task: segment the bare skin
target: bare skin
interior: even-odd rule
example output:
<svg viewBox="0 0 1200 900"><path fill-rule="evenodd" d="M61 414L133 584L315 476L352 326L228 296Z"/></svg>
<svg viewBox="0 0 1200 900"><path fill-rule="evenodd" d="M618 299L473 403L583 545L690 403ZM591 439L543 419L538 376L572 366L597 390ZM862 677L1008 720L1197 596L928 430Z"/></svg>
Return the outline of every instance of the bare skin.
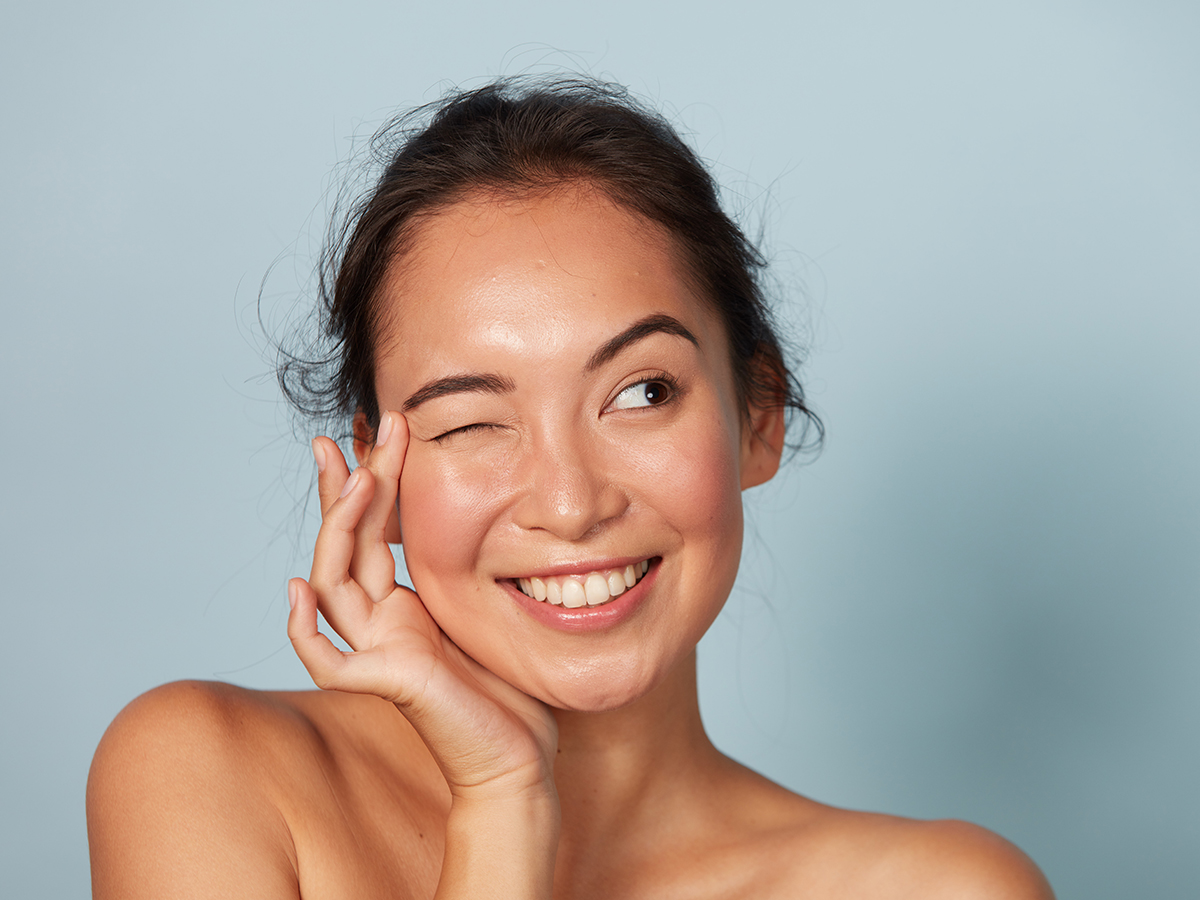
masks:
<svg viewBox="0 0 1200 900"><path fill-rule="evenodd" d="M721 324L684 278L667 234L582 187L518 202L475 197L429 219L388 283L394 310L377 358L376 386L383 413L377 432L356 420L358 468L353 477L332 440L315 441L323 522L309 579L292 579L289 636L321 692L263 693L210 684L172 684L138 699L117 718L98 749L88 786L94 897L518 898L663 897L1047 898L1053 895L1036 867L1004 840L964 822L927 823L835 809L791 793L720 754L704 734L696 695L695 646L729 595L741 546L740 492L773 476L784 437L782 411L739 407ZM563 584L640 567L593 606L556 607L526 594L531 578ZM397 586L388 542L402 537L415 591ZM344 654L317 631L317 609L353 649Z"/></svg>

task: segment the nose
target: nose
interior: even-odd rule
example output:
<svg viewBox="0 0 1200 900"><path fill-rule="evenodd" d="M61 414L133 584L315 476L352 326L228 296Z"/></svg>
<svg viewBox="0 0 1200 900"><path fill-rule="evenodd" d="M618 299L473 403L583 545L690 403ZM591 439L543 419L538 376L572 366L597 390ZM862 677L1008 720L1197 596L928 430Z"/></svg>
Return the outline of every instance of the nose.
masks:
<svg viewBox="0 0 1200 900"><path fill-rule="evenodd" d="M576 542L603 528L604 524L620 516L630 505L625 491L613 483L605 466L603 449L590 442L587 435L581 435L572 440L546 440L529 449L521 464L523 490L514 510L515 523L523 529L545 531L562 540Z"/></svg>

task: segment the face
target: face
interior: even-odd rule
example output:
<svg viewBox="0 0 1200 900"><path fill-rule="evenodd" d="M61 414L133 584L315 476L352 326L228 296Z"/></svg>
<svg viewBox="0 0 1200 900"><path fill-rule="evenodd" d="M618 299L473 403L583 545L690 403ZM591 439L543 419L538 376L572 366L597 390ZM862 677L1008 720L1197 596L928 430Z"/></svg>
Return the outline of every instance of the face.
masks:
<svg viewBox="0 0 1200 900"><path fill-rule="evenodd" d="M741 487L770 476L779 455L751 435L737 401L723 326L685 279L666 232L595 193L578 190L516 201L466 200L428 219L384 285L385 321L379 348L375 383L381 408L405 413L411 434L400 484L399 509L406 563L418 594L446 634L473 658L520 689L560 709L616 709L645 694L684 663L721 608L733 584L742 541Z"/></svg>

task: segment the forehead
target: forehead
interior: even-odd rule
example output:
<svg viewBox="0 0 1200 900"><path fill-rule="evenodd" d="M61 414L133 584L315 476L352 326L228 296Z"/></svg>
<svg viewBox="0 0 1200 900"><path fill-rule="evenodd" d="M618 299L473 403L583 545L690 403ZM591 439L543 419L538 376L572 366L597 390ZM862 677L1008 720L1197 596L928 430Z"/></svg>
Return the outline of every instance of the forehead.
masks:
<svg viewBox="0 0 1200 900"><path fill-rule="evenodd" d="M403 256L396 261L383 286L379 363L390 367L399 360L423 363L423 368L451 366L465 351L491 351L545 356L579 346L580 342L600 342L650 313L670 314L692 328L702 340L716 338L714 317L692 287L672 236L660 226L629 211L595 190L572 189L513 200L482 196L465 200L429 216L420 224Z"/></svg>

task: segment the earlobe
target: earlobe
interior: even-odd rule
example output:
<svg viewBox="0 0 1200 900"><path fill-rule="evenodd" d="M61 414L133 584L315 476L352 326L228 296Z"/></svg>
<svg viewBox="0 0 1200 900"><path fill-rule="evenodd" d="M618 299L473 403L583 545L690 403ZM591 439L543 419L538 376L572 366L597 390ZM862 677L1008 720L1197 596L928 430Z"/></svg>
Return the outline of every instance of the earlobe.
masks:
<svg viewBox="0 0 1200 900"><path fill-rule="evenodd" d="M370 426L363 410L359 409L355 414L352 421L353 447L356 460L360 466L366 465L375 442L375 432ZM398 509L394 507L391 511L384 532L384 539L388 544L402 544L402 536L398 516Z"/></svg>
<svg viewBox="0 0 1200 900"><path fill-rule="evenodd" d="M743 431L741 470L741 486L743 490L763 484L775 475L780 465L786 430L786 408L782 405L765 408L750 407Z"/></svg>

